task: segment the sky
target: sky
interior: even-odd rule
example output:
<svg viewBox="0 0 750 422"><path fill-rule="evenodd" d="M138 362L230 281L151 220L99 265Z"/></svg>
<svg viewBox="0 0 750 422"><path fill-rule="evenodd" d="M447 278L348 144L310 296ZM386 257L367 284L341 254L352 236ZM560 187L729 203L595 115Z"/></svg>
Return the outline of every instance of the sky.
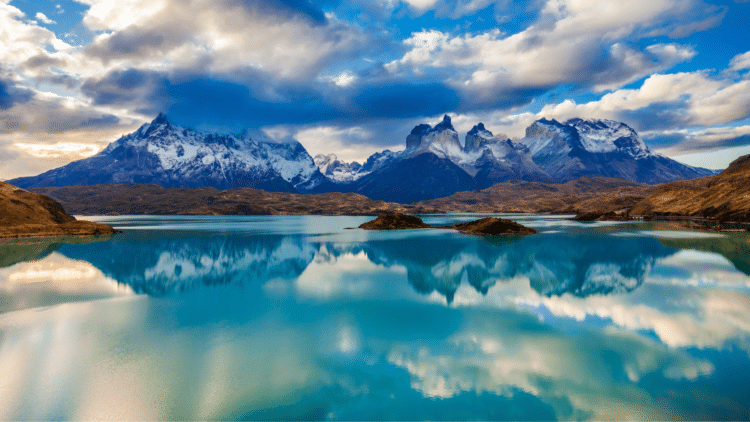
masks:
<svg viewBox="0 0 750 422"><path fill-rule="evenodd" d="M0 0L0 179L33 175L94 154L164 111L173 123L206 131L230 133L248 129L258 137L279 142L300 141L312 155L334 152L340 159L362 161L375 151L404 149L406 136L417 123L438 123L444 113L450 115L461 138L479 121L499 137L522 138L526 127L538 119L600 118L622 121L638 131L652 150L692 165L718 169L750 150L750 0L454 0L117 0Z"/></svg>

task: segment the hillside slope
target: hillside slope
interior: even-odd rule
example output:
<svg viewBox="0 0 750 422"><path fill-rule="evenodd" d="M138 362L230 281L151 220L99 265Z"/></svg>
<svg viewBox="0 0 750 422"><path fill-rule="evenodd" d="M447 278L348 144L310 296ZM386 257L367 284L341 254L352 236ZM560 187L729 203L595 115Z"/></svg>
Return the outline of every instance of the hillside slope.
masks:
<svg viewBox="0 0 750 422"><path fill-rule="evenodd" d="M114 233L117 231L106 225L87 221L80 221L67 214L61 205L50 198L36 193L29 192L4 182L0 182L0 237L54 236L61 235L86 235Z"/></svg>
<svg viewBox="0 0 750 422"><path fill-rule="evenodd" d="M724 221L737 221L746 222L750 221L750 155L745 155L732 162L724 171L717 175L690 180L673 182L660 185L656 190L637 204L631 211L631 215L678 215L714 218Z"/></svg>
<svg viewBox="0 0 750 422"><path fill-rule="evenodd" d="M413 203L416 206L434 208L447 212L539 212L562 213L604 212L626 210L632 207L655 190L655 186L604 177L582 177L576 180L561 184L530 182L516 180L499 183L480 191L459 192L447 197Z"/></svg>
<svg viewBox="0 0 750 422"><path fill-rule="evenodd" d="M360 194L350 193L299 194L279 192L267 192L262 190L247 188L240 188L221 191L214 188L165 188L152 184L137 184L135 185L103 185L36 188L32 191L47 195L59 201L67 210L82 215L130 214L199 215L291 215L306 214L329 215L373 215L390 212L406 212L405 208L398 204L372 200Z"/></svg>

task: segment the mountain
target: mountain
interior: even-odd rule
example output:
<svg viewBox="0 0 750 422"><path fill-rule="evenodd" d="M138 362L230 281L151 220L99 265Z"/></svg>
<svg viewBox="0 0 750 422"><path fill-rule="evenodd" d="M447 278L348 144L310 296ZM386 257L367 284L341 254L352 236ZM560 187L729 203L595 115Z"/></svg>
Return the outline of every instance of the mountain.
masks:
<svg viewBox="0 0 750 422"><path fill-rule="evenodd" d="M171 124L162 113L150 123L145 124L136 131L117 140L96 155L41 174L37 176L14 179L10 182L25 188L78 185L153 183L163 187L194 187L209 186L219 189L226 189L238 187L253 187L272 191L295 192L308 192L322 188L331 183L321 173L303 146L297 142L282 144L253 140L247 134L225 135L200 132Z"/></svg>
<svg viewBox="0 0 750 422"><path fill-rule="evenodd" d="M540 119L526 129L526 136L517 142L528 148L534 162L557 182L564 182L584 176L604 176L643 183L654 184L713 175L714 171L684 165L666 157L652 152L633 129L623 123L610 120L600 120L575 118L562 123L555 120Z"/></svg>
<svg viewBox="0 0 750 422"><path fill-rule="evenodd" d="M0 182L0 237L52 236L67 235L82 235L107 234L116 232L112 227L102 224L86 221L80 221L67 214L59 203L46 196L24 190L4 182Z"/></svg>
<svg viewBox="0 0 750 422"><path fill-rule="evenodd" d="M523 177L535 180L546 180L550 178L534 164L526 148L514 145L510 140L499 140L480 123L467 136L468 148L462 146L449 116L445 115L442 121L433 127L427 124L417 125L406 138L406 149L401 152L386 151L370 157L362 168L368 172L340 188L360 193L372 198L404 203L446 196L461 191L478 189L489 186L497 181ZM371 169L367 166L371 162L375 162Z"/></svg>
<svg viewBox="0 0 750 422"><path fill-rule="evenodd" d="M623 123L608 120L572 119L562 123L555 120L540 119L527 128L525 137L517 141L494 135L480 122L466 134L463 145L447 114L435 127L428 124L417 125L406 138L406 150L395 152L387 150L371 155L364 164L343 162L333 154L311 157L300 143L274 143L252 139L245 133L230 135L204 133L172 124L161 113L156 119L114 142L98 154L36 176L13 179L11 183L24 188L104 184L154 184L167 188L211 187L221 189L248 187L269 191L298 193L355 192L376 200L407 203L448 196L457 192L484 189L501 182L516 180L543 183L563 183L583 177L608 177L641 183L654 184L713 175L713 171L684 165L651 151L633 129Z"/></svg>
<svg viewBox="0 0 750 422"><path fill-rule="evenodd" d="M723 171L717 175L690 180L677 181L661 185L650 195L633 207L630 215L678 215L714 218L724 221L746 222L750 221L750 155L745 155L735 160Z"/></svg>
<svg viewBox="0 0 750 422"><path fill-rule="evenodd" d="M466 134L464 144L460 144L458 132L453 128L450 117L446 115L441 122L433 127L428 124L417 125L406 138L406 150L378 157L380 165L376 168L365 170L365 166L337 180L339 190L358 192L372 198L404 203L443 197L457 192L486 189L499 182L518 180L541 183L564 183L584 177L606 177L641 183L653 184L712 175L714 171L684 165L649 150L638 134L626 124L609 120L573 119L561 123L554 120L540 119L526 129L526 136L516 142L493 135L481 122Z"/></svg>
<svg viewBox="0 0 750 422"><path fill-rule="evenodd" d="M324 155L320 154L313 157L315 165L319 168L320 172L330 179L337 183L348 182L355 180L363 174L360 172L362 165L355 161L356 162L347 163L339 160L335 154Z"/></svg>

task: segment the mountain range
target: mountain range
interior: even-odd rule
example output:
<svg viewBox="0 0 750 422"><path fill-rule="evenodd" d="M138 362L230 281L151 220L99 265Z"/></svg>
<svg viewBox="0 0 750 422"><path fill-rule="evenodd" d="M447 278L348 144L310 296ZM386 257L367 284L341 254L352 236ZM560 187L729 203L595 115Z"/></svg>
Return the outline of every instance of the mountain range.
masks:
<svg viewBox="0 0 750 422"><path fill-rule="evenodd" d="M525 137L516 141L496 137L480 123L467 132L462 145L448 115L434 127L424 123L416 126L406 138L406 149L396 152L387 150L371 155L364 164L340 162L334 154L311 157L299 142L277 143L252 139L245 133L227 135L200 132L170 123L161 113L156 119L114 142L96 155L35 176L13 179L8 182L23 188L79 185L152 183L166 188L212 187L219 189L250 187L269 191L298 193L355 192L376 200L406 203L448 196L457 192L483 189L500 182L518 179L531 182L564 183L585 176L611 177L641 183L653 184L713 175L714 171L684 165L651 151L633 129L623 123L608 120L572 119L562 123L555 120L540 119L527 128Z"/></svg>

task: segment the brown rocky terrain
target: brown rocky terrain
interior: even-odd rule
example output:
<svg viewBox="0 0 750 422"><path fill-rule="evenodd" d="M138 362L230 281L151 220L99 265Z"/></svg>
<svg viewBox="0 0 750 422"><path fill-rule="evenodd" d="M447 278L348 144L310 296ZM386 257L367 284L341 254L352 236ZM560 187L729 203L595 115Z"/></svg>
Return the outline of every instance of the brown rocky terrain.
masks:
<svg viewBox="0 0 750 422"><path fill-rule="evenodd" d="M451 227L463 233L483 235L504 235L531 234L537 233L535 229L527 227L513 221L499 218L487 217L475 221L457 224Z"/></svg>
<svg viewBox="0 0 750 422"><path fill-rule="evenodd" d="M46 196L21 189L4 182L0 182L0 238L5 237L55 236L66 235L93 235L117 233L112 227L106 225L93 222L77 220L66 213L62 206L57 202Z"/></svg>
<svg viewBox="0 0 750 422"><path fill-rule="evenodd" d="M630 211L630 215L675 215L710 218L721 221L750 222L750 154L739 158L730 164L727 169L717 175L684 181L678 181L659 185L652 193L637 204Z"/></svg>
<svg viewBox="0 0 750 422"><path fill-rule="evenodd" d="M484 190L460 192L447 197L414 203L416 207L435 208L445 212L520 212L535 213L540 212L566 214L599 213L616 212L622 214L646 197L657 188L656 186L603 177L582 177L576 180L561 184L555 184L515 180L496 184Z"/></svg>
<svg viewBox="0 0 750 422"><path fill-rule="evenodd" d="M430 228L433 227L423 222L421 218L412 215L396 214L384 214L379 216L374 220L369 221L360 225L359 228L370 230L390 230L407 229Z"/></svg>
<svg viewBox="0 0 750 422"><path fill-rule="evenodd" d="M399 204L372 200L360 194L350 193L299 194L280 192L270 192L249 188L237 188L224 191L209 187L197 188L163 188L154 184L137 184L133 185L101 185L36 188L31 190L46 195L58 200L68 212L79 215L127 215L131 214L194 215L280 215L303 214L336 215L377 215L383 213L403 212L416 213L434 212L437 210L415 207L407 207Z"/></svg>
<svg viewBox="0 0 750 422"><path fill-rule="evenodd" d="M423 222L421 218L412 215L394 214L385 214L379 216L374 220L361 224L359 228L370 230L392 230L409 229L432 228L443 228L454 229L464 233L480 235L504 235L533 234L537 231L510 220L489 217L465 223L461 223L451 226L431 226Z"/></svg>

